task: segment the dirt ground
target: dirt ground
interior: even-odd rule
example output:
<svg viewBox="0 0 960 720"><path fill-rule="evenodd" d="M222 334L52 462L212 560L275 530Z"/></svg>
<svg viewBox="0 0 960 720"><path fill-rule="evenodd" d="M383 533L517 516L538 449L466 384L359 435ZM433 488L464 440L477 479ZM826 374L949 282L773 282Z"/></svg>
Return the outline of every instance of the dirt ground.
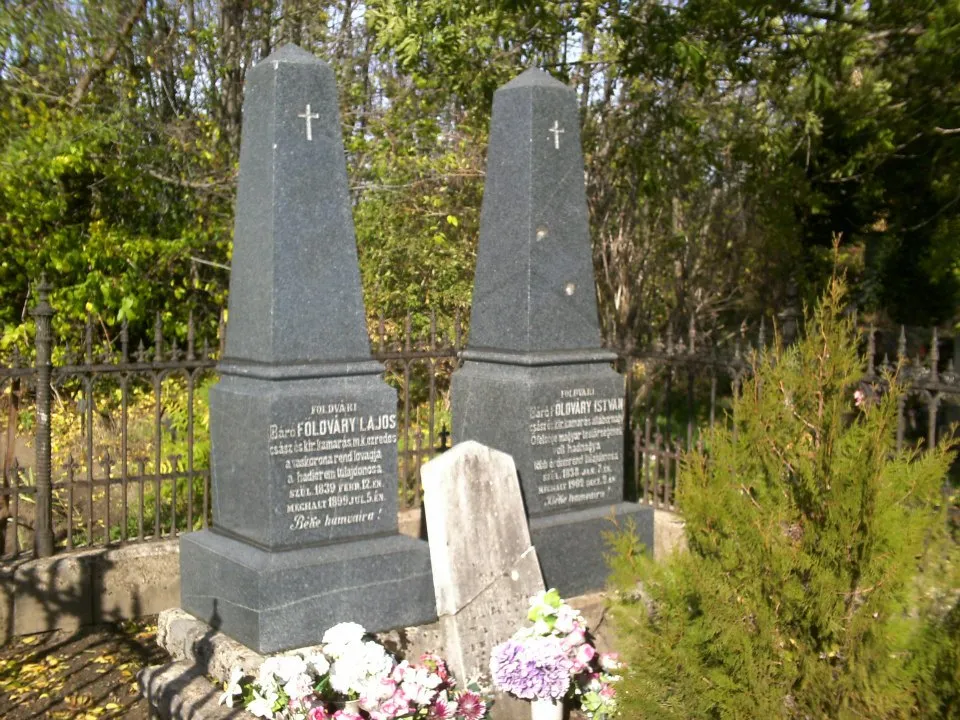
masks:
<svg viewBox="0 0 960 720"><path fill-rule="evenodd" d="M156 617L138 621L84 628L76 633L54 632L12 639L0 649L0 719L21 720L47 718L54 720L101 720L107 718L127 718L131 720L149 720L147 702L139 696L135 674L144 666L169 662L169 657L156 644Z"/></svg>

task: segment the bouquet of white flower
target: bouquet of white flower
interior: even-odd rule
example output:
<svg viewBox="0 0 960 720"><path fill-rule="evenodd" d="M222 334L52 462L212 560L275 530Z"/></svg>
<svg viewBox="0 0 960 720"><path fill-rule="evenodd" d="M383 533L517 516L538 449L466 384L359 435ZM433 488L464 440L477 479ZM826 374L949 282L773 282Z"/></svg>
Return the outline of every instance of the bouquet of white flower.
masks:
<svg viewBox="0 0 960 720"><path fill-rule="evenodd" d="M259 717L280 720L394 720L398 718L429 718L433 720L483 720L487 715L487 704L476 687L458 688L441 658L425 653L419 665L396 661L379 643L367 638L366 629L355 623L341 623L324 633L321 651L310 655L289 654L266 658L254 679L245 679L240 668L234 668L220 701L232 707L238 700L247 711Z"/></svg>

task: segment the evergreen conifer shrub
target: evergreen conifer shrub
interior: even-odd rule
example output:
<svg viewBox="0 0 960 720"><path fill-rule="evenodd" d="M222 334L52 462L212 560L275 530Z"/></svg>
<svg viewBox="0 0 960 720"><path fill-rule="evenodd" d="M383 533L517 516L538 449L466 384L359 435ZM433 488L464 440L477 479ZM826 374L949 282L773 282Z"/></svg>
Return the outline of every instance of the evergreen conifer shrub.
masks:
<svg viewBox="0 0 960 720"><path fill-rule="evenodd" d="M855 397L866 371L852 322L842 314L844 283L835 277L807 323L807 335L791 348L778 347L755 358L755 372L734 402L729 423L711 434L704 452L690 452L684 459L677 490L689 550L659 564L646 557L631 531L611 533L611 584L615 588L613 614L629 672L621 686L624 718L858 718L959 717L960 668L957 551L946 521L944 489L953 454L952 443L896 451L897 400L902 391L894 377Z"/></svg>

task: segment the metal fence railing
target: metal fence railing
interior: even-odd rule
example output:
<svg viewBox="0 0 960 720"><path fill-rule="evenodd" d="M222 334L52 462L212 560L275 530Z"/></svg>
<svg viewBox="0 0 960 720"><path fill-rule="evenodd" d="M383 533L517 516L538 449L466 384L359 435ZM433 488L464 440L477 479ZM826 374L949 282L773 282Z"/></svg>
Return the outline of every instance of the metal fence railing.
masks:
<svg viewBox="0 0 960 720"><path fill-rule="evenodd" d="M89 318L79 350L53 346L48 286L42 283L33 313L36 325L35 344L28 362L16 349L0 367L0 422L4 436L3 476L0 491L0 560L6 561L81 548L160 540L207 526L210 519L207 390L215 380L219 343L196 342L193 318L187 320L183 346L165 336L158 317L150 343L132 348L125 325L115 339L98 339ZM674 509L680 459L724 413L750 368L751 336L756 347L766 343L762 322L751 334L744 325L725 346L706 342L692 325L681 340L668 335L647 348L621 353L620 370L625 373L630 437L627 444L628 496L657 508ZM402 322L374 321L370 328L372 355L385 365L385 380L398 391L398 437L400 509L419 506L419 467L450 445L449 383L465 341L460 317L440 319L431 314L407 316ZM922 437L931 444L960 413L960 384L953 368L952 347L934 331L926 342L869 329L865 336L869 381L878 379L883 366L898 362L909 389L900 409L899 444Z"/></svg>
<svg viewBox="0 0 960 720"><path fill-rule="evenodd" d="M89 317L79 349L52 346L50 288L41 282L34 316L37 328L31 361L15 347L7 363L0 363L0 409L5 422L2 485L0 489L0 561L81 548L166 539L188 531L207 527L210 520L210 486L207 390L215 380L219 347L196 343L193 318L188 319L185 345L166 339L158 316L151 344L130 348L126 324L110 342L95 337L95 323ZM385 365L385 380L398 391L398 468L401 511L419 505L419 467L450 444L449 381L463 343L460 317L442 323L432 314L394 323L381 318L370 329L372 355Z"/></svg>
<svg viewBox="0 0 960 720"><path fill-rule="evenodd" d="M746 323L728 344L720 346L698 341L695 327L691 325L686 340L675 340L670 334L644 349L621 356L627 379L627 397L632 403L631 415L633 460L633 483L639 499L660 509L676 509L676 491L680 460L687 450L702 443L704 434L725 416L731 400L751 371L751 354L767 344L764 322L760 320L751 344ZM911 443L921 443L930 448L954 425L960 423L960 377L955 370L955 355L960 349L960 338L942 336L937 329L919 329L862 327L863 353L868 367L861 386L882 385L884 376L898 368L898 378L905 391L898 406L896 445L898 450ZM781 341L789 345L797 329L794 324L792 332L781 334Z"/></svg>

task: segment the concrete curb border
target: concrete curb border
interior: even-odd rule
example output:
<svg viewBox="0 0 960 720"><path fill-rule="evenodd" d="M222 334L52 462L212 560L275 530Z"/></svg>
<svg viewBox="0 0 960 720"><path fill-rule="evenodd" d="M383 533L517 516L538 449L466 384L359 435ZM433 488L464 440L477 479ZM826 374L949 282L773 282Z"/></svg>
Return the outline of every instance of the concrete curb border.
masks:
<svg viewBox="0 0 960 720"><path fill-rule="evenodd" d="M136 675L141 694L149 703L152 717L161 720L254 720L254 716L239 708L229 708L218 703L221 692L206 678L199 667L187 662L175 662L170 664L146 667Z"/></svg>

